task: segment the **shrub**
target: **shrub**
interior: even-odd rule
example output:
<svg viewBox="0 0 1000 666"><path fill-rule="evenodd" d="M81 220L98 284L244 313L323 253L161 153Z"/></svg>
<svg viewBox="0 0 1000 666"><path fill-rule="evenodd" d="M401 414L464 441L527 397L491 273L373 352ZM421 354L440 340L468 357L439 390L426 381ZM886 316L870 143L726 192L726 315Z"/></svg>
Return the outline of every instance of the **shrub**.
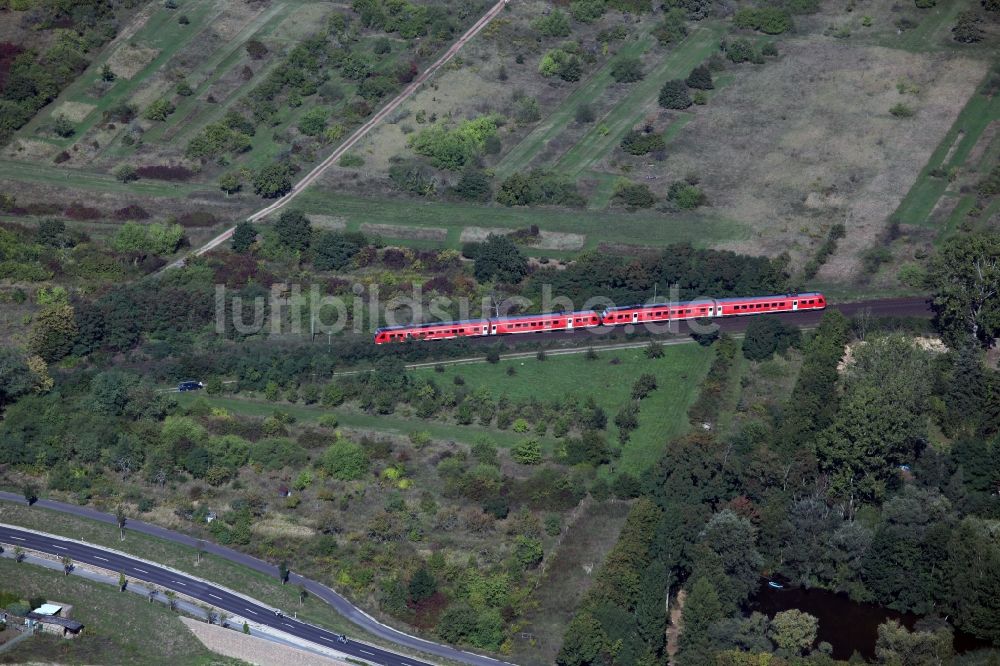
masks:
<svg viewBox="0 0 1000 666"><path fill-rule="evenodd" d="M184 213L177 218L177 222L183 227L188 228L192 228L207 227L215 225L220 220L213 214L206 211L193 211Z"/></svg>
<svg viewBox="0 0 1000 666"><path fill-rule="evenodd" d="M703 64L693 69L685 81L688 87L703 90L709 90L714 88L711 72L707 65Z"/></svg>
<svg viewBox="0 0 1000 666"><path fill-rule="evenodd" d="M747 39L739 39L726 43L726 55L729 60L735 63L752 62L758 62L761 56L757 52L752 42Z"/></svg>
<svg viewBox="0 0 1000 666"><path fill-rule="evenodd" d="M307 136L314 137L319 135L324 131L329 114L329 109L319 106L311 109L303 114L297 125L298 130L303 134Z"/></svg>
<svg viewBox="0 0 1000 666"><path fill-rule="evenodd" d="M673 8L666 12L664 18L654 29L653 34L662 45L672 44L681 41L687 34L686 19L687 19L685 11L679 8Z"/></svg>
<svg viewBox="0 0 1000 666"><path fill-rule="evenodd" d="M409 145L417 153L430 158L433 165L440 169L459 170L469 161L483 151L487 137L496 135L501 119L495 115L488 115L464 122L454 129L447 129L439 124L425 129L410 138Z"/></svg>
<svg viewBox="0 0 1000 666"><path fill-rule="evenodd" d="M690 210L698 207L706 203L706 197L702 191L696 186L683 181L676 181L670 187L668 191L668 200L672 202L680 208L686 210Z"/></svg>
<svg viewBox="0 0 1000 666"><path fill-rule="evenodd" d="M532 27L544 36L553 37L565 37L569 36L571 31L568 18L564 12L557 10L547 16L541 17L532 23Z"/></svg>
<svg viewBox="0 0 1000 666"><path fill-rule="evenodd" d="M955 25L952 29L953 37L956 41L963 43L974 43L980 41L983 37L983 32L979 25L981 20L978 14L973 10L966 10L958 14Z"/></svg>
<svg viewBox="0 0 1000 666"><path fill-rule="evenodd" d="M627 207L631 209L646 208L653 206L656 202L656 198L647 185L639 183L633 183L623 179L618 181L615 185L613 197L621 202Z"/></svg>
<svg viewBox="0 0 1000 666"><path fill-rule="evenodd" d="M744 357L753 361L762 361L768 359L775 353L783 353L791 346L798 343L800 335L798 329L794 327L786 327L778 318L771 316L752 317L748 324L742 347Z"/></svg>
<svg viewBox="0 0 1000 666"><path fill-rule="evenodd" d="M244 46L246 51L251 58L255 60L260 60L267 56L268 52L269 52L266 46L260 41L256 39L249 39Z"/></svg>
<svg viewBox="0 0 1000 666"><path fill-rule="evenodd" d="M685 109L691 106L692 102L687 85L683 80L678 79L666 81L659 92L658 103L662 108L673 109Z"/></svg>
<svg viewBox="0 0 1000 666"><path fill-rule="evenodd" d="M160 99L150 104L142 115L148 120L161 122L166 120L170 114L174 113L175 107L168 99Z"/></svg>
<svg viewBox="0 0 1000 666"><path fill-rule="evenodd" d="M768 42L763 45L761 49L761 53L763 56L774 57L778 56L778 50L776 44L773 42Z"/></svg>
<svg viewBox="0 0 1000 666"><path fill-rule="evenodd" d="M573 0L570 4L569 10L574 19L583 23L591 23L605 14L606 4L605 0Z"/></svg>
<svg viewBox="0 0 1000 666"><path fill-rule="evenodd" d="M255 194L266 199L271 199L281 197L292 190L291 174L288 165L283 163L277 163L262 167L253 172L251 180Z"/></svg>
<svg viewBox="0 0 1000 666"><path fill-rule="evenodd" d="M140 206L134 204L115 210L113 214L115 219L120 221L141 220L149 219L150 215L146 210Z"/></svg>
<svg viewBox="0 0 1000 666"><path fill-rule="evenodd" d="M140 178L146 178L171 181L185 181L191 178L194 174L191 170L186 167L178 165L154 165L150 166L138 166L137 173Z"/></svg>
<svg viewBox="0 0 1000 666"><path fill-rule="evenodd" d="M541 446L537 439L526 439L516 444L511 451L513 459L520 464L529 465L537 465L542 461Z"/></svg>
<svg viewBox="0 0 1000 666"><path fill-rule="evenodd" d="M637 57L624 57L617 60L612 67L611 73L616 82L623 83L629 83L641 80L644 76L640 59Z"/></svg>
<svg viewBox="0 0 1000 666"><path fill-rule="evenodd" d="M915 113L912 108L901 102L891 107L889 111L892 116L899 118L907 118L912 117Z"/></svg>
<svg viewBox="0 0 1000 666"><path fill-rule="evenodd" d="M577 190L575 183L544 170L534 169L526 174L519 172L514 173L502 182L496 194L496 201L506 206L546 204L551 205L582 206L586 202Z"/></svg>
<svg viewBox="0 0 1000 666"><path fill-rule="evenodd" d="M114 172L114 175L117 180L123 183L129 183L139 179L139 175L137 169L133 165L127 164L123 164L116 168Z"/></svg>
<svg viewBox="0 0 1000 666"><path fill-rule="evenodd" d="M326 449L321 457L321 464L330 476L340 480L354 480L362 478L368 470L369 463L367 455L362 447L345 439L340 439Z"/></svg>
<svg viewBox="0 0 1000 666"><path fill-rule="evenodd" d="M634 155L642 155L657 150L661 150L665 148L665 142L663 137L660 133L651 132L647 133L639 130L630 130L623 138L620 145L627 153Z"/></svg>
<svg viewBox="0 0 1000 666"><path fill-rule="evenodd" d="M752 29L769 34L780 34L792 28L791 17L782 9L771 7L762 8L743 8L734 15L733 22L738 27Z"/></svg>
<svg viewBox="0 0 1000 666"><path fill-rule="evenodd" d="M66 138L72 136L75 132L75 128L71 121L64 115L60 114L54 119L53 128L54 133L61 137Z"/></svg>
<svg viewBox="0 0 1000 666"><path fill-rule="evenodd" d="M549 50L543 57L539 64L538 71L544 77L558 76L562 80L569 82L579 81L583 73L583 64L577 54L569 52L563 48Z"/></svg>
<svg viewBox="0 0 1000 666"><path fill-rule="evenodd" d="M461 177L452 190L456 194L463 199L475 201L488 201L493 195L491 177L486 172L481 169L468 167L463 170Z"/></svg>
<svg viewBox="0 0 1000 666"><path fill-rule="evenodd" d="M583 103L576 108L575 117L576 122L581 124L593 122L595 119L595 113L591 105L587 103Z"/></svg>
<svg viewBox="0 0 1000 666"><path fill-rule="evenodd" d="M365 162L363 157L355 153L346 153L339 159L339 166L347 168L355 168L363 166Z"/></svg>

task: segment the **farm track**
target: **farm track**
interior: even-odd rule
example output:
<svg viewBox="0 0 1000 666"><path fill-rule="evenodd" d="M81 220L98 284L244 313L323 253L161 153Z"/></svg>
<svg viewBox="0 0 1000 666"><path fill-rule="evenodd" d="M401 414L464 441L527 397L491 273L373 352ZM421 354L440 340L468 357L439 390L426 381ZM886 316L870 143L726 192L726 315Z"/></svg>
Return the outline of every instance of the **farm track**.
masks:
<svg viewBox="0 0 1000 666"><path fill-rule="evenodd" d="M246 219L251 222L259 221L285 207L310 185L316 181L322 174L362 138L410 97L441 67L453 58L461 48L491 22L506 7L506 0L500 0L440 57L394 98L355 132L325 159L294 185L292 191ZM193 256L200 256L210 251L230 239L236 230L232 227L193 252ZM186 260L185 256L160 270L182 267Z"/></svg>

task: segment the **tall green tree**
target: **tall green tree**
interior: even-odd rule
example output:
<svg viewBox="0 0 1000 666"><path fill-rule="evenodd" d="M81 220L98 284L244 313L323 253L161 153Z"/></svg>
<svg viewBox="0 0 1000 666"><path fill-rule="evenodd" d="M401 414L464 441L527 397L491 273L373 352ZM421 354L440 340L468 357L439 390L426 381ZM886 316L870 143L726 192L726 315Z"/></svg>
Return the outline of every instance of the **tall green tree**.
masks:
<svg viewBox="0 0 1000 666"><path fill-rule="evenodd" d="M946 666L952 662L953 654L953 636L949 629L943 627L933 631L910 631L896 620L889 620L878 626L878 636L875 648L877 663L887 666Z"/></svg>
<svg viewBox="0 0 1000 666"><path fill-rule="evenodd" d="M518 283L527 273L527 261L517 246L507 237L502 235L490 234L480 246L476 254L474 270L476 279L482 282L494 280L513 284Z"/></svg>
<svg viewBox="0 0 1000 666"><path fill-rule="evenodd" d="M282 212L275 227L279 242L287 248L300 252L305 250L311 245L312 230L310 221L301 210L288 210Z"/></svg>
<svg viewBox="0 0 1000 666"><path fill-rule="evenodd" d="M712 625L725 617L723 607L716 589L707 577L698 577L692 583L683 608L683 626L679 638L676 659L679 666L712 666L714 662L714 642L711 632Z"/></svg>
<svg viewBox="0 0 1000 666"><path fill-rule="evenodd" d="M236 227L232 239L232 248L234 252L241 254L246 253L256 240L257 230L255 226L248 221L242 221Z"/></svg>
<svg viewBox="0 0 1000 666"><path fill-rule="evenodd" d="M959 347L968 339L984 345L1000 334L1000 234L991 233L967 236L958 236L948 240L932 260L928 274L928 283L934 294L932 302L937 327L950 344Z"/></svg>

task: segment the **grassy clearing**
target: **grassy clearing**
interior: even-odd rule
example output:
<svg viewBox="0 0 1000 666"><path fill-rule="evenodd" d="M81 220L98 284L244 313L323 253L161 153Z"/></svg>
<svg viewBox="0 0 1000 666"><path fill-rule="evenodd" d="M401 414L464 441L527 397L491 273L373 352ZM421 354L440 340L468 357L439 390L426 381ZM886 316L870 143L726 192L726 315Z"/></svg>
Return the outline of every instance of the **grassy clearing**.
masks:
<svg viewBox="0 0 1000 666"><path fill-rule="evenodd" d="M712 359L712 352L696 345L677 345L666 348L663 358L653 360L647 359L642 348L598 352L598 360L588 360L581 355L550 357L546 360L504 360L496 364L480 364L461 366L446 366L443 373L422 369L414 370L445 384L452 383L454 375L461 375L470 391L486 386L494 396L507 395L514 400L535 398L543 401L549 396L575 395L583 399L591 395L607 413L611 422L620 408L628 402L632 385L643 372L657 376L658 388L642 402L638 428L623 449L621 458L615 465L616 470L637 474L657 460L666 441L685 431L688 426L686 411L695 396L700 381ZM618 431L613 424L609 424L609 439L615 439ZM515 375L507 375L509 367L514 367Z"/></svg>
<svg viewBox="0 0 1000 666"><path fill-rule="evenodd" d="M11 181L29 181L61 188L76 188L128 195L177 198L184 198L194 192L205 191L209 186L192 183L174 183L162 181L142 180L127 184L121 183L109 174L77 169L56 169L49 165L0 160L0 180Z"/></svg>
<svg viewBox="0 0 1000 666"><path fill-rule="evenodd" d="M937 169L947 171L958 168L977 169L994 155L994 146L985 151L979 163L972 165L965 164L972 150L989 124L1000 118L1000 96L987 97L977 92L968 101L949 130L933 153L917 179L894 213L894 218L905 224L928 226L930 215L941 196L948 190L950 182L947 178L930 176L931 172Z"/></svg>
<svg viewBox="0 0 1000 666"><path fill-rule="evenodd" d="M462 442L470 445L479 437L486 434L500 446L509 447L524 439L524 435L480 426L461 426L407 417L402 415L383 415L369 414L348 409L332 409L316 406L308 406L268 402L247 398L231 397L194 396L187 394L178 396L178 402L182 405L189 405L198 399L205 399L212 407L221 407L233 413L248 416L267 417L277 410L291 414L300 422L316 422L323 414L335 414L341 427L403 437L414 431L426 431L436 440ZM544 441L550 449L553 441Z"/></svg>
<svg viewBox="0 0 1000 666"><path fill-rule="evenodd" d="M72 617L86 625L83 634L73 641L50 635L39 635L21 643L10 652L0 655L0 663L121 664L139 663L152 665L241 663L209 652L180 621L177 615L160 604L150 604L137 595L117 592L113 587L75 577L67 577L58 572L27 563L16 564L10 559L0 559L0 580L4 581L2 587L25 598L37 596L72 605Z"/></svg>
<svg viewBox="0 0 1000 666"><path fill-rule="evenodd" d="M620 141L623 135L639 122L651 109L656 108L656 100L661 86L665 80L686 77L692 69L708 57L718 46L718 41L724 30L722 24L707 23L698 26L641 81L635 84L630 90L607 115L596 122L595 127L558 160L555 167L560 174L577 175L610 153Z"/></svg>
<svg viewBox="0 0 1000 666"><path fill-rule="evenodd" d="M664 215L653 212L639 212L626 214L547 208L512 208L448 202L383 199L372 200L327 189L310 189L302 194L297 203L305 212L338 216L348 219L348 229L355 229L365 223L385 223L419 227L437 227L460 228L474 222L476 226L518 229L533 223L548 231L579 233L587 236L586 248L593 249L603 242L621 242L655 246L687 241L699 247L745 238L748 233L744 225L709 212ZM447 246L458 248L458 235L449 234ZM556 256L554 252L528 249L528 253Z"/></svg>

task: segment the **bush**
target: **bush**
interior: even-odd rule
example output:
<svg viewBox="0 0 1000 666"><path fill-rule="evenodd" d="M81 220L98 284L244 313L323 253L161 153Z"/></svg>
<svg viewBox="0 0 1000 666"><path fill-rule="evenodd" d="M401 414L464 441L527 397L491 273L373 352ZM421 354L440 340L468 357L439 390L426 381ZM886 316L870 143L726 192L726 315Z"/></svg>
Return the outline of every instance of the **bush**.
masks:
<svg viewBox="0 0 1000 666"><path fill-rule="evenodd" d="M783 354L789 347L798 343L800 336L799 330L794 327L786 327L778 318L771 316L752 317L748 324L742 347L744 357L753 361L761 361L771 358L774 353Z"/></svg>
<svg viewBox="0 0 1000 666"><path fill-rule="evenodd" d="M452 190L455 194L464 199L472 201L480 201L484 202L490 200L493 196L491 177L484 170L477 168L468 167L463 170L461 177Z"/></svg>
<svg viewBox="0 0 1000 666"><path fill-rule="evenodd" d="M603 16L606 10L606 4L605 0L573 0L570 4L569 11L573 18L578 21L584 23L591 23Z"/></svg>
<svg viewBox="0 0 1000 666"><path fill-rule="evenodd" d="M540 443L534 439L526 439L516 444L511 450L512 458L518 463L526 465L536 465L540 463L542 459L541 448Z"/></svg>
<svg viewBox="0 0 1000 666"><path fill-rule="evenodd" d="M325 129L327 120L329 116L329 112L327 108L319 106L306 111L301 117L297 125L298 130L304 135L312 137L319 136Z"/></svg>
<svg viewBox="0 0 1000 666"><path fill-rule="evenodd" d="M577 191L575 183L544 170L535 169L526 174L517 171L502 182L496 194L496 201L506 206L546 204L550 205L583 206L585 201Z"/></svg>
<svg viewBox="0 0 1000 666"><path fill-rule="evenodd" d="M912 117L915 113L912 108L901 102L891 107L889 111L892 116L899 118L907 118Z"/></svg>
<svg viewBox="0 0 1000 666"><path fill-rule="evenodd" d="M565 13L556 10L547 16L543 16L532 23L532 27L541 34L548 37L566 37L570 35L571 31L569 20Z"/></svg>
<svg viewBox="0 0 1000 666"><path fill-rule="evenodd" d="M562 48L549 50L543 57L539 64L538 71L543 77L557 76L564 81L571 82L579 81L582 77L583 71L583 64L578 55Z"/></svg>
<svg viewBox="0 0 1000 666"><path fill-rule="evenodd" d="M365 162L363 157L355 153L346 153L339 159L339 166L347 168L355 168L363 166Z"/></svg>
<svg viewBox="0 0 1000 666"><path fill-rule="evenodd" d="M142 115L147 120L163 122L175 111L175 106L168 99L160 99L150 104Z"/></svg>
<svg viewBox="0 0 1000 666"><path fill-rule="evenodd" d="M127 164L123 164L116 168L114 172L114 175L117 180L123 183L129 183L139 179L138 170L133 165Z"/></svg>
<svg viewBox="0 0 1000 666"><path fill-rule="evenodd" d="M686 22L687 18L685 11L679 8L673 8L666 12L664 19L655 27L653 33L661 45L673 44L681 41L687 34Z"/></svg>
<svg viewBox="0 0 1000 666"><path fill-rule="evenodd" d="M347 267L362 246L355 234L349 234L331 231L320 232L312 244L313 266L319 270L341 270Z"/></svg>
<svg viewBox="0 0 1000 666"><path fill-rule="evenodd" d="M747 39L738 39L727 43L725 49L727 58L734 63L753 62L760 62L762 57L756 50L753 43Z"/></svg>
<svg viewBox="0 0 1000 666"><path fill-rule="evenodd" d="M291 172L289 166L284 163L277 163L262 167L253 172L251 180L255 194L266 199L278 198L288 193L292 190Z"/></svg>
<svg viewBox="0 0 1000 666"><path fill-rule="evenodd" d="M260 60L267 56L268 52L269 52L267 48L263 43L256 39L249 39L244 46L246 51L251 58L255 60Z"/></svg>
<svg viewBox="0 0 1000 666"><path fill-rule="evenodd" d="M326 449L322 455L320 462L328 474L337 479L346 481L360 479L367 473L369 464L367 455L362 447L345 439L340 439Z"/></svg>
<svg viewBox="0 0 1000 666"><path fill-rule="evenodd" d="M576 108L575 115L575 121L581 124L594 122L595 118L595 113L591 105L587 103L583 103Z"/></svg>
<svg viewBox="0 0 1000 666"><path fill-rule="evenodd" d="M668 200L672 202L680 208L686 210L690 210L705 204L708 199L699 188L684 181L677 181L671 185L668 191Z"/></svg>
<svg viewBox="0 0 1000 666"><path fill-rule="evenodd" d="M658 150L664 149L666 144L662 135L658 133L652 132L647 133L643 131L635 130L630 130L623 138L620 145L625 152L634 155L641 155Z"/></svg>
<svg viewBox="0 0 1000 666"><path fill-rule="evenodd" d="M791 18L785 10L772 7L764 7L762 8L745 8L738 11L733 18L734 24L738 27L752 29L769 34L780 34L792 28Z"/></svg>
<svg viewBox="0 0 1000 666"><path fill-rule="evenodd" d="M616 82L621 83L628 83L640 81L644 76L640 59L637 57L624 57L617 60L612 67L611 73Z"/></svg>
<svg viewBox="0 0 1000 666"><path fill-rule="evenodd" d="M648 208L654 205L657 199L646 184L637 183L633 183L623 179L618 181L615 185L613 197L621 202L629 209Z"/></svg>
<svg viewBox="0 0 1000 666"><path fill-rule="evenodd" d="M439 124L425 129L410 138L409 145L417 153L430 158L433 165L440 169L458 170L483 151L487 137L496 135L501 119L495 115L488 115L464 122L454 129L447 129Z"/></svg>
<svg viewBox="0 0 1000 666"><path fill-rule="evenodd" d="M952 29L953 37L956 41L963 43L974 43L983 39L983 32L979 26L981 20L978 14L973 10L967 10L958 14L955 25Z"/></svg>
<svg viewBox="0 0 1000 666"><path fill-rule="evenodd" d="M663 108L680 110L685 109L691 106L692 102L687 85L683 80L678 79L665 82L660 91L658 99L659 105Z"/></svg>
<svg viewBox="0 0 1000 666"><path fill-rule="evenodd" d="M693 69L685 81L688 87L703 90L709 90L714 88L711 72L707 65L703 64Z"/></svg>

